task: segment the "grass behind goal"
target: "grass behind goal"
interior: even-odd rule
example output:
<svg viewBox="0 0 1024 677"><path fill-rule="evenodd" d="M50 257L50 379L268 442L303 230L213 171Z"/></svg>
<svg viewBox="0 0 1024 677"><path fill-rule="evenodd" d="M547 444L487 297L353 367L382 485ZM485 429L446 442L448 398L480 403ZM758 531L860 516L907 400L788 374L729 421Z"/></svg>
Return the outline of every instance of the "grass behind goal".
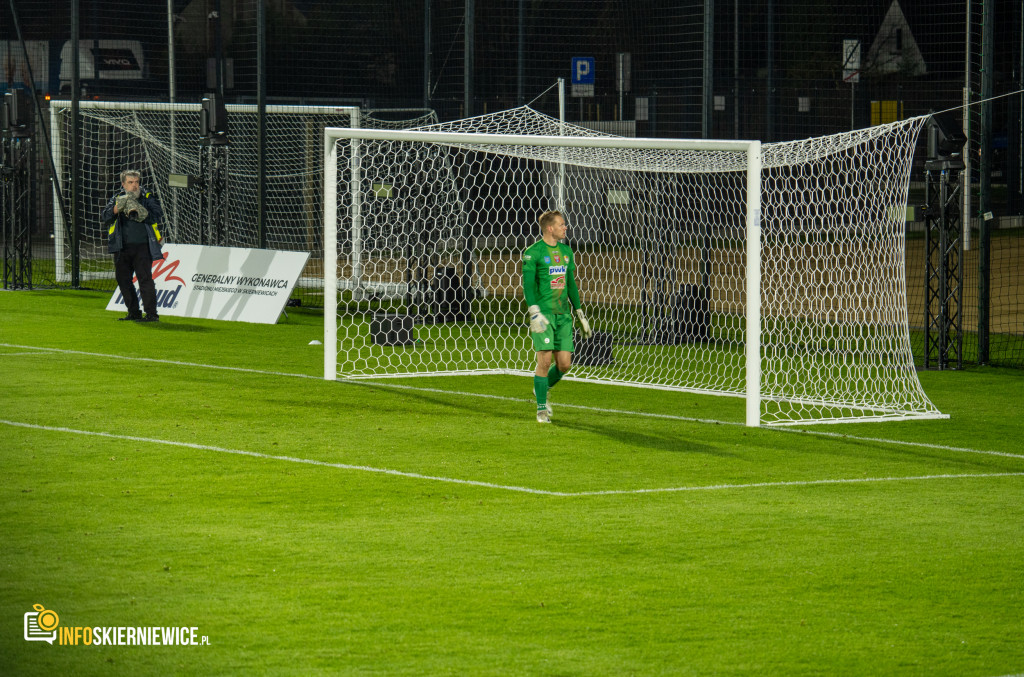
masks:
<svg viewBox="0 0 1024 677"><path fill-rule="evenodd" d="M1024 535L1021 371L987 369L921 373L922 382L950 420L838 425L804 432L744 428L742 400L565 381L553 391L556 419L550 427L535 424L528 379L508 375L329 383L321 380L320 315L298 310L274 327L168 317L156 327L115 322L104 293L0 293L0 375L4 390L0 429L0 620L0 672L7 674L779 674L1006 675L1024 670L1020 630L1024 617ZM57 612L66 626L198 626L208 647L89 647L27 642L22 638L22 618L37 602Z"/></svg>

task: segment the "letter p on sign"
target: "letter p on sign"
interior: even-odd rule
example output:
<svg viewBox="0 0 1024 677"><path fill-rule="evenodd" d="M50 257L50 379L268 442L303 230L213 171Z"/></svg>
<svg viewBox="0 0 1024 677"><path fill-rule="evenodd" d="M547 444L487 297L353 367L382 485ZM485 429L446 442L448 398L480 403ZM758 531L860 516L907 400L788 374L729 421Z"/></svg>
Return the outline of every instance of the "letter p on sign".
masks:
<svg viewBox="0 0 1024 677"><path fill-rule="evenodd" d="M577 85L582 84L594 84L595 78L594 65L595 61L594 57L572 57L571 84Z"/></svg>

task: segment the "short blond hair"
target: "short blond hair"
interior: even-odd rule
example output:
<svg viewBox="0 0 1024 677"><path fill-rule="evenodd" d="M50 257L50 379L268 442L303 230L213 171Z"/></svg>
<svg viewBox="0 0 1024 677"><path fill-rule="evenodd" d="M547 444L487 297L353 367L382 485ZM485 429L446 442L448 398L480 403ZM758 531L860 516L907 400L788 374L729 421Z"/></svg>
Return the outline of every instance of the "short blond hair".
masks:
<svg viewBox="0 0 1024 677"><path fill-rule="evenodd" d="M549 211L546 211L539 216L538 221L542 235L544 233L545 229L549 227L554 223L555 219L559 217L564 219L563 214L557 210L553 210Z"/></svg>

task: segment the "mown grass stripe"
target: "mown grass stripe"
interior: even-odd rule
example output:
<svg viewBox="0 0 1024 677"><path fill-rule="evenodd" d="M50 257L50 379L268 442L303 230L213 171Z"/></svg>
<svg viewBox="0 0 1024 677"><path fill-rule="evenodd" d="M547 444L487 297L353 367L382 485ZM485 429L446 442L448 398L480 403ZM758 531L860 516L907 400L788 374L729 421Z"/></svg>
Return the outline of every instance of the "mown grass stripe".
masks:
<svg viewBox="0 0 1024 677"><path fill-rule="evenodd" d="M14 344L0 343L0 347L6 347L55 353L121 360L130 360L163 364L274 376L322 380L322 376L219 365L153 358L129 356ZM999 456L1024 460L1024 455L990 450L983 450L939 444L860 436L799 428L780 427L763 429L787 433L810 435L829 438L931 449L954 452ZM534 403L533 399L414 386L380 381L361 380L342 383L354 385L370 385L387 388L465 397L471 397L518 403ZM745 425L738 421L729 421L587 406L567 403L558 403L558 407L600 413L636 416L693 423L738 426Z"/></svg>
<svg viewBox="0 0 1024 677"><path fill-rule="evenodd" d="M639 489L617 489L575 492L561 492L473 480L436 476L371 466L337 463L228 448L217 446L95 431L89 431L57 426L50 426L0 419L0 424L36 430L100 437L110 439L156 444L239 455L268 460L305 464L314 466L381 474L406 478L472 486L514 492L557 497L589 497L623 495L754 489L910 481L1012 477L1024 476L1023 472L944 474L899 477L845 478L689 486Z"/></svg>

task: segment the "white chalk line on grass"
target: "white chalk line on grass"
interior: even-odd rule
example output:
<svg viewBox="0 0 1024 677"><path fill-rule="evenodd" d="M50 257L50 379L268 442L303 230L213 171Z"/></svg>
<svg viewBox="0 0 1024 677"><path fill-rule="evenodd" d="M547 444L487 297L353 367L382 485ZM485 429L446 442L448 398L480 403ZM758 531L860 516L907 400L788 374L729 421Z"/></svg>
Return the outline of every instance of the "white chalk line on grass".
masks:
<svg viewBox="0 0 1024 677"><path fill-rule="evenodd" d="M534 494L557 496L567 496L571 494L477 481L426 475L422 474L377 467L321 461L288 456L274 455L257 452L201 444L102 432L81 430L63 427L41 425L0 419L0 424L37 430L66 433L127 441L173 446L205 451L210 451L277 461L291 462L323 467L383 474L423 480L427 480Z"/></svg>
<svg viewBox="0 0 1024 677"><path fill-rule="evenodd" d="M21 345L16 344L0 343L0 347L5 347L34 350L43 353L52 353L93 357L121 360L137 361L164 364L175 366L183 366L268 375L322 380L322 377L296 373L280 372L240 367L216 365L165 359L102 353Z"/></svg>
<svg viewBox="0 0 1024 677"><path fill-rule="evenodd" d="M146 362L275 376L322 380L322 376L247 368L153 358L120 355L12 344L0 343L0 347L6 347L54 353ZM1024 460L1024 454L985 450L937 444L858 436L840 433L784 427L771 429L780 432L825 437L835 439L878 443L955 452L998 456ZM344 382L353 385L370 385L398 390L425 392L447 395L488 399L518 403L536 404L532 399L413 386L380 381L364 380L356 382ZM685 422L735 426L744 426L742 422L728 421L624 410L560 403L559 407L593 412L636 416Z"/></svg>
<svg viewBox="0 0 1024 677"><path fill-rule="evenodd" d="M473 480L444 477L370 466L329 462L288 456L266 454L257 452L186 442L44 425L0 419L0 424L28 429L88 436L217 452L270 460L401 477L411 479L431 481L537 495L557 497L583 497L734 490L787 487L914 481L1014 477L1024 477L1024 472L944 474L899 477L845 478L689 486L639 489L604 490L571 492L561 492Z"/></svg>

